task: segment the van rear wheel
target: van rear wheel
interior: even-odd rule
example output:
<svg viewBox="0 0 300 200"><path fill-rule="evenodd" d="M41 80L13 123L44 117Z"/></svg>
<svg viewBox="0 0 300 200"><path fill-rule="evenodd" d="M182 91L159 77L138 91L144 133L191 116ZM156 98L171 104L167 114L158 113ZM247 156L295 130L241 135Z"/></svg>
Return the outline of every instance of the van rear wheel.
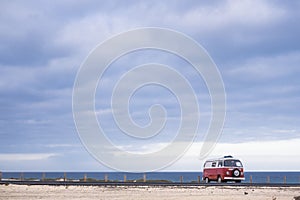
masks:
<svg viewBox="0 0 300 200"><path fill-rule="evenodd" d="M205 177L204 181L206 182L204 183L209 183L210 181L208 177Z"/></svg>

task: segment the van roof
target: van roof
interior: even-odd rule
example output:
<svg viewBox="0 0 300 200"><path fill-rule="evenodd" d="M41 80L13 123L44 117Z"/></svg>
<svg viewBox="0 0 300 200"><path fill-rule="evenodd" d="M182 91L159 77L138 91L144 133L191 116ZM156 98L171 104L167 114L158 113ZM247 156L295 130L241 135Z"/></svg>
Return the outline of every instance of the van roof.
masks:
<svg viewBox="0 0 300 200"><path fill-rule="evenodd" d="M210 162L222 160L229 160L233 159L240 160L238 159L237 159L230 155L226 156L224 156L220 158L206 160L206 162Z"/></svg>

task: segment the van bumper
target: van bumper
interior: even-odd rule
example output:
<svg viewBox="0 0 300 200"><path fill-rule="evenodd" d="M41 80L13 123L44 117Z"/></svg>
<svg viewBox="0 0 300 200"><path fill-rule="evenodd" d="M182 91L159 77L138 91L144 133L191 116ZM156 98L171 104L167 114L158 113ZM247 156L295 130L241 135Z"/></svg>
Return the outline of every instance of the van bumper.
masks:
<svg viewBox="0 0 300 200"><path fill-rule="evenodd" d="M224 177L224 180L245 180L245 177Z"/></svg>

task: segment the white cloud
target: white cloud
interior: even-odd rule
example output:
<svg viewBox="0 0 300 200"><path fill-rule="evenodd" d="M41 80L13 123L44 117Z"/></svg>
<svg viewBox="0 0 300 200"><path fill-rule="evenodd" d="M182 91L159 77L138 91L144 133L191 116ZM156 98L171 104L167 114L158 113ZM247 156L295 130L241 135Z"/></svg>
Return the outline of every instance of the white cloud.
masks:
<svg viewBox="0 0 300 200"><path fill-rule="evenodd" d="M217 158L221 157L225 155L231 155L242 160L247 171L255 170L265 170L269 171L282 170L299 170L298 167L300 163L299 156L300 158L300 152L296 150L299 149L300 139L293 139L291 140L268 141L254 142L248 142L235 144L225 143L218 143L213 150L208 158ZM173 170L196 171L202 170L202 167L204 160L200 160L199 156L202 145L203 144L198 142L194 143L184 156L171 166L163 170Z"/></svg>
<svg viewBox="0 0 300 200"><path fill-rule="evenodd" d="M169 25L176 25L177 27L188 28L189 31L201 33L212 33L216 31L220 31L228 28L229 27L239 26L240 27L247 27L248 32L254 30L249 28L260 27L265 25L269 25L277 21L285 16L286 11L278 6L277 6L266 1L233 1L229 0L218 4L206 5L201 5L201 3L191 9L182 11L182 13L174 12L170 12L163 20L164 24ZM194 27L200 27L196 29L192 30L190 29ZM158 9L160 13L162 9ZM245 39L244 42L248 42ZM165 12L167 9L165 7Z"/></svg>
<svg viewBox="0 0 300 200"><path fill-rule="evenodd" d="M257 156L291 156L300 156L300 152L298 151L293 151L293 149L297 149L300 143L300 139L293 139L289 140L267 141L263 141L251 142L234 144L226 143L217 144L215 149L212 154L218 155L231 154L239 156L250 156L248 155Z"/></svg>
<svg viewBox="0 0 300 200"><path fill-rule="evenodd" d="M99 109L95 111L95 113L97 116L111 114L112 113L112 109L106 108L108 109Z"/></svg>
<svg viewBox="0 0 300 200"><path fill-rule="evenodd" d="M19 123L22 123L28 125L42 125L51 123L51 121L49 120L40 120L32 119L28 119L26 120L18 120Z"/></svg>
<svg viewBox="0 0 300 200"><path fill-rule="evenodd" d="M261 25L276 21L280 18L285 14L285 11L279 7L274 6L270 2L266 1L262 1L256 0L258 1L249 0L243 1L239 1L229 0L227 6L226 4L223 14L219 18L225 21L231 21L235 20L239 22L248 26L251 25Z"/></svg>
<svg viewBox="0 0 300 200"><path fill-rule="evenodd" d="M63 144L49 144L43 145L43 146L51 148L62 148L66 147L67 148L71 148L82 147L82 144L65 144L61 143Z"/></svg>
<svg viewBox="0 0 300 200"><path fill-rule="evenodd" d="M50 159L48 158L56 156L59 154L51 153L4 153L0 154L0 161L3 162L9 161L10 162L27 161L48 160L46 159Z"/></svg>
<svg viewBox="0 0 300 200"><path fill-rule="evenodd" d="M169 166L163 169L163 171L201 171L203 164L206 159L222 157L226 155L231 155L239 159L243 162L244 166L247 171L288 171L299 170L298 167L300 163L299 156L300 158L300 152L297 150L300 143L300 139L294 139L290 140L266 141L237 143L235 144L227 143L217 143L215 147L207 158L203 160L199 160L199 156L203 142L194 142L182 157ZM117 147L125 151L129 149L134 149L133 153L140 153L137 151L141 151L144 154L152 153L160 150L168 145L168 143L154 143L141 146L135 146L130 145Z"/></svg>
<svg viewBox="0 0 300 200"><path fill-rule="evenodd" d="M69 45L77 50L87 53L99 43L117 33L138 27L153 26L163 26L177 29L191 34L207 33L205 34L215 33L229 28L235 26L247 27L248 31L252 31L248 27L258 27L272 24L285 16L285 10L274 4L264 1L227 1L224 3L209 5L201 5L201 3L190 8L170 10L170 7L165 4L159 3L155 4L142 2L133 4L126 5L126 9L120 9L118 13L113 11L95 12L84 16L68 23L58 32L55 43L62 45ZM250 41L240 39L245 43ZM181 6L175 4L174 7Z"/></svg>
<svg viewBox="0 0 300 200"><path fill-rule="evenodd" d="M241 78L248 81L256 81L258 80L265 81L277 78L283 78L288 75L292 75L300 72L299 66L300 58L300 54L299 50L294 52L281 54L276 56L273 55L261 57L255 57L245 61L242 63L233 67L227 71L224 72L225 74L230 76L231 78L235 77L236 78Z"/></svg>
<svg viewBox="0 0 300 200"><path fill-rule="evenodd" d="M143 154L147 154L156 152L161 150L167 146L168 144L169 143L165 143L161 142L162 143L153 143L145 144L138 146L140 145L121 145L115 146L118 148L123 151L130 152L130 153Z"/></svg>
<svg viewBox="0 0 300 200"><path fill-rule="evenodd" d="M133 24L135 20L131 20L130 24L127 16L117 15L111 16L104 13L97 13L95 14L86 16L75 21L69 23L65 25L58 35L57 39L56 39L55 43L62 45L66 45L76 49L79 53L87 55L88 53L100 43L109 38L113 35L118 33L129 29L135 27Z"/></svg>

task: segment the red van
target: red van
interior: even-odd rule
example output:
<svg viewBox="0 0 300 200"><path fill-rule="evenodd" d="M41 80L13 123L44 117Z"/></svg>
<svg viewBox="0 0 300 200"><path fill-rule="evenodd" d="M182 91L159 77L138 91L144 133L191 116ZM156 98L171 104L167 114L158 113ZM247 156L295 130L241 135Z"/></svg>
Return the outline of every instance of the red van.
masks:
<svg viewBox="0 0 300 200"><path fill-rule="evenodd" d="M203 180L208 184L211 180L216 181L219 183L224 182L231 181L240 182L245 179L244 175L244 171L242 163L239 159L236 159L231 156L224 156L224 157L217 159L208 160L204 163L203 170Z"/></svg>

